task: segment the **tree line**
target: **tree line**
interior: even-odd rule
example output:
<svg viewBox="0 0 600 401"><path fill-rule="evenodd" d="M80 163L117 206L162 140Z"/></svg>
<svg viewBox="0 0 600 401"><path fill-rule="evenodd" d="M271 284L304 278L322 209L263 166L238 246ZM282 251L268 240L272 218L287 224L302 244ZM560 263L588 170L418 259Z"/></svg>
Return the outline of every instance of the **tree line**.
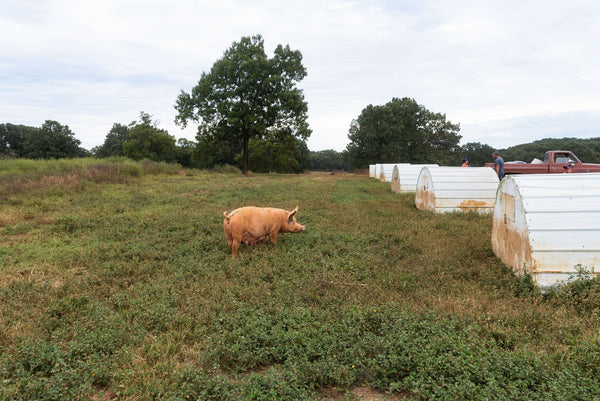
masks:
<svg viewBox="0 0 600 401"><path fill-rule="evenodd" d="M90 152L80 147L81 141L75 138L74 134L67 125L63 125L56 121L48 120L40 127L33 127L22 125L17 125L8 123L0 124L0 157L27 158L32 159L67 158L82 157L89 156Z"/></svg>
<svg viewBox="0 0 600 401"><path fill-rule="evenodd" d="M212 168L217 165L230 164L235 166L240 157L231 152L233 159L218 153L211 153L215 147L199 146L198 142L182 138L178 140L159 127L149 114L141 111L139 120L128 124L115 123L106 136L103 144L89 151L81 147L80 143L68 126L49 120L40 127L35 127L5 123L0 125L0 157L39 159L49 159L87 157L126 157L136 160L145 159L175 163L191 168ZM443 165L459 165L461 158L468 158L472 166L482 166L491 159L491 154L495 149L482 143L469 143L459 146L451 140L448 144L449 151L438 153L442 156L438 160L432 154L414 152L410 154L410 148L405 149L406 157L398 156L381 145L379 149L373 149L372 145L362 147L352 141L345 150L340 152L333 150L309 151L305 144L297 147L302 154L299 164L289 164L284 155L277 160L278 146L265 140L260 149L270 149L271 156L267 157L259 152L250 152L250 170L257 172L297 172L311 170L331 171L365 168L370 164L389 162L437 163ZM530 162L535 158L542 159L546 150L572 150L583 162L600 163L600 138L581 139L575 138L548 138L499 150L505 161L518 160ZM401 133L391 134L383 137L381 142L391 143L396 136L401 137ZM351 130L356 134L357 124L353 123ZM353 156L348 149L360 153ZM428 146L424 143L417 146Z"/></svg>
<svg viewBox="0 0 600 401"><path fill-rule="evenodd" d="M234 165L239 158L234 156L230 159L210 152L211 148L202 147L196 142L183 138L177 140L165 130L161 129L148 113L140 112L140 119L129 124L115 123L107 134L102 145L87 150L81 147L81 143L67 125L63 125L56 121L47 120L41 127L36 127L6 123L0 124L0 158L51 159L89 157L107 158L112 157L126 157L135 160L145 159L173 163L178 163L184 167L210 169L217 165L228 164ZM342 152L332 150L316 151L309 151L305 144L299 144L300 162L291 164L285 158L285 154L278 156L277 144L268 143L262 144L262 149L268 149L273 157L265 157L258 152L251 152L250 170L257 172L298 172L310 170L348 170L349 166ZM267 163L261 164L265 159Z"/></svg>
<svg viewBox="0 0 600 401"><path fill-rule="evenodd" d="M43 158L58 158L91 156L102 157L123 156L136 160L147 159L180 164L185 167L210 168L227 164L239 167L242 171L296 173L311 169L320 170L366 169L369 164L401 162L418 163L436 163L442 165L461 165L461 158L467 158L472 166L481 166L490 161L493 148L488 145L474 142L460 146L460 125L447 120L445 114L431 111L411 98L395 98L383 105L368 105L350 124L348 137L350 142L342 153L332 150L311 152L305 143L312 133L307 121L308 106L302 90L297 86L307 75L300 52L278 44L271 58L265 53L263 37L256 35L233 43L213 65L209 72L203 72L197 84L189 92L181 91L174 106L177 113L175 123L185 128L190 123L197 124L196 141L175 138L153 121L151 115L141 112L138 120L128 124L115 123L102 144L87 152L68 126L48 119L40 128L6 123L0 125L0 157ZM546 150L560 148L571 150L588 162L600 162L600 142L598 138L587 140L565 138L561 140L546 139L527 144L499 150L505 160L520 160L531 161L534 157L541 158Z"/></svg>

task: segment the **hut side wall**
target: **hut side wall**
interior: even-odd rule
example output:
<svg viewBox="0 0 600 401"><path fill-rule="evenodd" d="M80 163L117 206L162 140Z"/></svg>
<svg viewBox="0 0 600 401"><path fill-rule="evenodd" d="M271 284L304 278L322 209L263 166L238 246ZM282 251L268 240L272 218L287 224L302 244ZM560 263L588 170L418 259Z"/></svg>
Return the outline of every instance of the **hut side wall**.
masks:
<svg viewBox="0 0 600 401"><path fill-rule="evenodd" d="M423 167L417 181L415 202L417 207L422 210L430 210L439 213L458 211L476 211L480 213L489 213L493 212L498 184L498 178L492 169L488 168L436 167Z"/></svg>
<svg viewBox="0 0 600 401"><path fill-rule="evenodd" d="M374 178L376 177L376 165L372 164L373 165L369 165L369 177Z"/></svg>
<svg viewBox="0 0 600 401"><path fill-rule="evenodd" d="M430 211L435 212L435 200L434 189L432 185L430 172L427 168L423 168L419 176L416 189L415 200L415 204L418 210L426 210Z"/></svg>
<svg viewBox="0 0 600 401"><path fill-rule="evenodd" d="M393 170L392 174L391 187L391 191L395 193L397 193L401 191L400 187L399 172L398 166L396 165Z"/></svg>
<svg viewBox="0 0 600 401"><path fill-rule="evenodd" d="M531 273L532 264L533 265L529 238L525 216L520 194L513 180L506 179L502 182L501 186L502 190L498 190L494 208L492 232L492 249L496 256L507 266L511 266L517 274Z"/></svg>
<svg viewBox="0 0 600 401"><path fill-rule="evenodd" d="M574 277L580 267L598 270L600 266L600 174L562 174L556 175L509 176L500 185L497 196L492 233L492 247L495 254L518 274L531 273L535 282L543 287ZM511 220L513 205L515 218ZM519 239L523 241L520 249L518 246Z"/></svg>
<svg viewBox="0 0 600 401"><path fill-rule="evenodd" d="M375 177L376 179L380 179L380 177L382 169L382 164L375 164Z"/></svg>
<svg viewBox="0 0 600 401"><path fill-rule="evenodd" d="M437 167L437 164L403 164L399 165L396 165L392 174L391 187L392 192L399 193L416 192L416 187L420 172L423 167Z"/></svg>
<svg viewBox="0 0 600 401"><path fill-rule="evenodd" d="M405 165L408 163L389 163L387 164L381 164L381 169L380 173L379 178L381 182L391 182L392 180L393 170L395 166L400 165Z"/></svg>

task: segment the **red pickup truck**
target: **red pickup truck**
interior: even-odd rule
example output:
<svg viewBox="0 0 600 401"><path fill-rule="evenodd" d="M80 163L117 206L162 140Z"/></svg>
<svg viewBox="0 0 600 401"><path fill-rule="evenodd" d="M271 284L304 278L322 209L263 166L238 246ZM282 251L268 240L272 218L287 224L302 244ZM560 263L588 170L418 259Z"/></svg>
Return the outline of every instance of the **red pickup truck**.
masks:
<svg viewBox="0 0 600 401"><path fill-rule="evenodd" d="M505 174L538 174L561 173L569 172L576 173L600 172L600 164L586 163L582 163L572 152L568 151L554 150L556 151L546 151L544 161L538 161L537 163L535 158L533 163L517 162L504 162L504 170ZM494 169L494 163L486 163L485 166Z"/></svg>

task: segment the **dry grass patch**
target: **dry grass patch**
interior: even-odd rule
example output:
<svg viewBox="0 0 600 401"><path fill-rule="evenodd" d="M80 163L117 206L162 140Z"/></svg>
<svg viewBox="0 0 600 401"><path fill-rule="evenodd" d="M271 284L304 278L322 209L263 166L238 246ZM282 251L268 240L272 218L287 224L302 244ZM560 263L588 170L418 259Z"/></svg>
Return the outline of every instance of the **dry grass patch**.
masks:
<svg viewBox="0 0 600 401"><path fill-rule="evenodd" d="M340 401L344 400L349 401L353 400L356 401L395 401L412 400L414 399L410 393L406 392L394 392L390 394L382 392L373 388L368 386L358 387L349 390L327 387L322 388L319 390L320 396L316 400L323 401Z"/></svg>

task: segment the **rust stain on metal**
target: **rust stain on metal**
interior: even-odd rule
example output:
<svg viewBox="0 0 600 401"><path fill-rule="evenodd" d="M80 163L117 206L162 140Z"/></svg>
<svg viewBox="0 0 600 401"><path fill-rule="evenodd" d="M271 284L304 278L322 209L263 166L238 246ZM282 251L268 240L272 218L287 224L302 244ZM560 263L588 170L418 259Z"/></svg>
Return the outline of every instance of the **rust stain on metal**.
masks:
<svg viewBox="0 0 600 401"><path fill-rule="evenodd" d="M416 196L415 200L417 208L421 210L428 210L435 211L435 197L434 193L423 188L418 192L418 196Z"/></svg>
<svg viewBox="0 0 600 401"><path fill-rule="evenodd" d="M528 273L534 274L537 270L532 258L531 248L529 244L528 234L522 234L510 228L504 221L504 216L494 220L492 235L492 248L497 257L505 264L513 269L516 274L521 275Z"/></svg>
<svg viewBox="0 0 600 401"><path fill-rule="evenodd" d="M487 201L468 200L464 200L457 206L463 211L470 211L468 210L478 211L484 209L488 209L493 206Z"/></svg>
<svg viewBox="0 0 600 401"><path fill-rule="evenodd" d="M392 174L391 187L392 192L397 193L401 191L400 187L400 183L399 174L397 166L395 166Z"/></svg>

